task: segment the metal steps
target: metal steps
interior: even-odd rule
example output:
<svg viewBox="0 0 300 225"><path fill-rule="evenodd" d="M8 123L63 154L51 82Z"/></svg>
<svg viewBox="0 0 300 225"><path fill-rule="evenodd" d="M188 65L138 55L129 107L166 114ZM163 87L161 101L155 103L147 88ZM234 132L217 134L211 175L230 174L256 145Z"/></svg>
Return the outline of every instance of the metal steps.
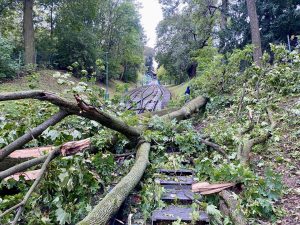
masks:
<svg viewBox="0 0 300 225"><path fill-rule="evenodd" d="M153 211L151 219L153 225L164 225L171 224L175 221L179 220L188 224L192 223L193 218L192 214L198 216L194 222L194 224L209 224L209 220L208 216L205 212L201 211L194 211L190 205L197 199L197 201L201 200L201 195L195 194L191 191L191 186L194 182L193 176L195 171L186 169L174 170L160 169L156 171L162 176L162 178L158 178L154 181L164 187L165 192L162 194L161 200L167 203L174 204L180 204L178 205L170 205L163 209L158 209Z"/></svg>
<svg viewBox="0 0 300 225"><path fill-rule="evenodd" d="M170 224L175 221L179 219L183 222L190 224L192 220L192 217L193 209L189 207L183 206L171 206L161 210L155 210L152 215L152 224L158 224L156 225L166 224ZM199 214L199 218L196 223L197 224L208 224L209 220L209 219L206 213L202 212L198 212Z"/></svg>

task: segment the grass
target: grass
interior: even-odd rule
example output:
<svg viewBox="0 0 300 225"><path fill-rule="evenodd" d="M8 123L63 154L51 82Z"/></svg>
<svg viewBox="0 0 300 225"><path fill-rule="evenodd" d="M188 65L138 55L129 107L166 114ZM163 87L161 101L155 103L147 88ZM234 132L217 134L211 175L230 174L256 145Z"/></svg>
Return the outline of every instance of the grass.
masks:
<svg viewBox="0 0 300 225"><path fill-rule="evenodd" d="M69 88L65 85L58 84L57 79L53 77L53 74L58 71L50 70L42 70L38 72L39 75L37 79L34 83L35 85L34 90L42 90L46 91L53 92L69 100L74 100L72 93L64 91ZM30 83L30 76L26 76L3 83L0 83L0 92L9 92L24 91L33 90L29 87ZM19 101L9 101L7 102L1 102L0 107L0 116L2 112L3 113L16 114L20 110L20 106ZM110 80L109 83L109 89L108 89L110 97L113 97L116 93L116 89L117 85L121 85L125 83L118 80ZM105 89L105 84L101 83L93 84L95 83L86 83L90 86L97 87ZM33 100L23 100L22 102L26 103L30 102L37 105L41 102ZM82 81L80 79L73 77L68 78L75 83ZM135 83L129 83L129 88L135 88Z"/></svg>
<svg viewBox="0 0 300 225"><path fill-rule="evenodd" d="M183 96L185 92L187 87L189 86L191 81L187 81L187 82L180 84L181 85L169 86L168 88L172 95L173 100L174 99L177 99L179 96Z"/></svg>
<svg viewBox="0 0 300 225"><path fill-rule="evenodd" d="M36 87L34 89L49 91L59 94L63 95L65 97L71 97L64 93L66 86L57 83L57 79L52 76L56 71L50 70L42 70L38 72L40 75L36 83ZM30 90L29 84L30 85L29 77L23 77L18 79L17 79L7 82L0 84L0 92L8 92L21 91ZM109 86L108 90L111 97L115 95L116 86L121 84L125 84L121 81L115 80L110 80L109 82ZM104 88L105 90L105 84L101 83L94 84L90 83L88 83L88 85L97 86L100 88ZM81 81L79 79L71 76L70 80L76 83ZM135 87L135 83L129 83L129 87Z"/></svg>

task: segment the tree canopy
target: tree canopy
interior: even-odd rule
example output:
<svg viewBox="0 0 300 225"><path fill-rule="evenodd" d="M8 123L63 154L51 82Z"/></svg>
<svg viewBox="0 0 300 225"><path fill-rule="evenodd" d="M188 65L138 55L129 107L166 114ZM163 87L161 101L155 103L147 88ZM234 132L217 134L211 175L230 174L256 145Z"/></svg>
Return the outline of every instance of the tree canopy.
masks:
<svg viewBox="0 0 300 225"><path fill-rule="evenodd" d="M59 0L42 0L33 2L33 9L34 39L23 44L23 33L31 29L23 25L22 13L23 5L28 1L6 1L4 0L0 2L0 30L2 38L10 39L14 48L14 53L10 57L15 59L26 50L26 46L32 42L35 41L34 56L34 62L41 67L45 66L60 69L66 69L74 63L78 64L77 70L86 69L89 74L96 73L99 80L103 78L101 69L97 69L96 60L105 61L106 51L108 55L110 73L110 78L117 78L128 81L136 79L138 70L142 69L143 59L144 36L138 11L139 4L134 0L122 0L118 1L110 0L90 0L86 1L82 0L69 1ZM22 63L23 65L23 57L21 57Z"/></svg>

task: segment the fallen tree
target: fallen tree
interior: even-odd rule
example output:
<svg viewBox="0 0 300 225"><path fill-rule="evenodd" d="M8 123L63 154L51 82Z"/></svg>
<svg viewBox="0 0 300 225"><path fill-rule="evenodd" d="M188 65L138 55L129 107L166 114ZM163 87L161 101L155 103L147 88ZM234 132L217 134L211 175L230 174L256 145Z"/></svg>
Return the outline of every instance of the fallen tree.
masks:
<svg viewBox="0 0 300 225"><path fill-rule="evenodd" d="M83 221L78 224L106 224L114 213L117 211L123 202L142 177L148 163L148 159L150 148L150 144L143 141L142 132L147 126L137 128L128 125L121 120L86 103L77 95L75 95L76 103L68 101L57 96L53 93L41 91L24 91L26 92L6 93L0 94L0 101L28 99L36 99L42 101L47 101L59 107L60 111L52 117L46 122L36 128L35 137L27 138L32 134L29 132L0 151L0 162L11 153L26 144L34 138L38 137L47 127L55 125L64 118L69 115L76 115L99 122L102 125L119 132L127 137L133 145L137 143L137 147L136 162L130 171L121 181L92 211ZM48 163L59 155L74 154L85 149L90 146L90 142L86 141L84 145L73 143L73 146L68 143L57 148L46 155L39 158L27 161L1 172L0 177L1 179L25 170L33 166L43 163ZM161 117L167 120L177 119L177 121L188 118L194 113L197 112L206 105L207 99L200 96L189 102L181 108L177 110L169 112ZM15 218L14 223L18 220L23 209L19 209ZM15 208L23 207L23 205Z"/></svg>
<svg viewBox="0 0 300 225"><path fill-rule="evenodd" d="M150 143L146 143L139 144L137 148L136 159L135 164L127 175L107 194L103 200L98 203L85 219L78 223L78 225L90 225L107 224L110 219L118 210L126 198L138 183L142 177L147 166L149 162Z"/></svg>
<svg viewBox="0 0 300 225"><path fill-rule="evenodd" d="M246 225L248 224L243 213L242 212L239 208L239 204L234 195L232 192L225 190L224 190L219 193L219 194L222 198L225 201L221 201L221 209L225 215L229 215L232 220L234 224L241 225Z"/></svg>

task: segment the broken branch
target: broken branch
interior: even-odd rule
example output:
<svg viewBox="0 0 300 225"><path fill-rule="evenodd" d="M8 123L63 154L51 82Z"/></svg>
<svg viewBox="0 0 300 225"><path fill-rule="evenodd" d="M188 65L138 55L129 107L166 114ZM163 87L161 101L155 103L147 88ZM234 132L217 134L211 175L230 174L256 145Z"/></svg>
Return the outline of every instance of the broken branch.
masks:
<svg viewBox="0 0 300 225"><path fill-rule="evenodd" d="M78 225L92 225L107 224L110 219L118 210L121 205L128 195L138 183L142 177L145 170L149 162L150 143L143 143L139 145L136 156L136 161L134 165L128 174L124 177L122 179L98 204L87 216L85 219L78 223Z"/></svg>
<svg viewBox="0 0 300 225"><path fill-rule="evenodd" d="M0 151L0 161L1 161L10 154L21 147L26 144L30 141L37 137L41 134L49 127L54 125L58 123L67 116L69 114L65 111L60 110L59 112L55 114L50 118L35 128L31 130L27 133L17 139L2 149Z"/></svg>
<svg viewBox="0 0 300 225"><path fill-rule="evenodd" d="M226 204L228 207L230 216L233 221L234 224L243 225L247 225L247 222L243 213L240 209L239 211L239 204L237 200L234 197L232 192L225 190L224 190L219 193L219 194L224 200Z"/></svg>
<svg viewBox="0 0 300 225"><path fill-rule="evenodd" d="M47 167L50 162L54 157L53 156L55 155L55 151L52 151L48 156L41 169L39 175L29 190L26 194L23 200L18 204L10 209L6 210L3 214L0 215L0 219L1 218L6 214L12 211L13 210L18 208L18 211L12 223L12 225L15 225L19 219L21 215L28 200L35 189L41 180L45 172Z"/></svg>

